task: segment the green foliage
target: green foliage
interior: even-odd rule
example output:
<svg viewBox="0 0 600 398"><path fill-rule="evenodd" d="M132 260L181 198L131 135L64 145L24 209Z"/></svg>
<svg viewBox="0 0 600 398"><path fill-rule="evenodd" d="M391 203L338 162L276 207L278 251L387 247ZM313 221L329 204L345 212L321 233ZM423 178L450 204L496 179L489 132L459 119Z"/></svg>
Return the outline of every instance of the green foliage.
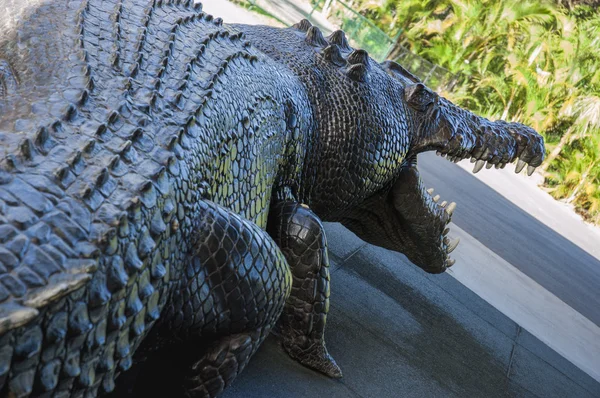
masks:
<svg viewBox="0 0 600 398"><path fill-rule="evenodd" d="M392 37L400 32L399 45L403 45L432 62L461 77L459 84L450 92L444 94L459 104L489 117L521 122L532 126L546 137L548 156L543 168L547 187L553 196L571 203L589 220L600 224L600 13L589 6L576 6L569 10L558 5L541 0L354 0L361 14L369 18Z"/></svg>
<svg viewBox="0 0 600 398"><path fill-rule="evenodd" d="M370 26L357 18L353 17L349 17L341 13L338 17L342 20L341 26L354 41L361 44L361 48L365 49L373 58L383 60L391 44L387 35L378 29L374 29Z"/></svg>

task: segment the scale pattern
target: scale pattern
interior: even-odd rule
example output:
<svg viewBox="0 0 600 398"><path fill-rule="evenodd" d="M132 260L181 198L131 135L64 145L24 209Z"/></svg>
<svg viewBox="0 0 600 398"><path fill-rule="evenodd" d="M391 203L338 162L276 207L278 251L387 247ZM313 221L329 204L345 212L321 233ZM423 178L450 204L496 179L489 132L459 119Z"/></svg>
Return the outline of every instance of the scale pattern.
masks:
<svg viewBox="0 0 600 398"><path fill-rule="evenodd" d="M2 140L0 246L0 381L4 391L19 396L46 394L73 395L112 391L116 375L130 367L135 350L166 305L192 244L191 237L200 199L212 199L264 227L271 193L281 163L289 163L286 142L292 134L286 127L284 91L275 88L287 77L272 65L258 68L260 54L238 35L188 2L153 2L89 1L45 3L28 7L13 4L15 22L29 25L9 30L15 37L2 38L2 57L10 56L2 65L11 65L21 84L4 91L0 129ZM235 95L252 83L253 91L242 97ZM45 31L53 32L48 40L42 40Z"/></svg>
<svg viewBox="0 0 600 398"><path fill-rule="evenodd" d="M0 141L0 396L94 396L114 390L117 376L130 368L144 341L144 351L179 341L212 341L207 354L195 359L185 380L191 396L215 396L233 380L273 326L291 293L287 308L298 302L304 286L318 286L318 301L305 301L319 321L318 333L304 323L291 328L311 330L321 345L329 293L325 242L318 219L342 221L366 240L404 253L428 272L441 272L453 263L448 255L456 245L445 237L453 205L437 204L416 179L404 178L416 168L416 153L434 149L455 159L469 157L498 166L520 158L517 168L538 166L543 157L543 142L534 131L516 123L488 122L436 96L397 63L375 63L365 51L352 49L341 30L326 38L305 20L290 29L226 25L189 0L31 0L0 0ZM272 205L288 202L302 218L288 217L302 231L311 231L316 265L295 258L293 247L303 247L299 242L277 242L265 232ZM289 240L303 238L293 227L284 225ZM323 357L312 355L308 365L319 368ZM327 363L320 370L337 374L337 367ZM312 213L296 206L301 203L311 207ZM420 206L416 214L408 201ZM323 346L318 353L330 359Z"/></svg>

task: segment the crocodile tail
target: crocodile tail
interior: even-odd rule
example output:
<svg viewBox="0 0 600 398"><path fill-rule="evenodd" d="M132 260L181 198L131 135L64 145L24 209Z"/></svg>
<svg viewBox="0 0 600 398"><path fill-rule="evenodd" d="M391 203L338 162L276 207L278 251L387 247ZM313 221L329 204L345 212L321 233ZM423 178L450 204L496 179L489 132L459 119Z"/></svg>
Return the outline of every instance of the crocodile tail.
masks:
<svg viewBox="0 0 600 398"><path fill-rule="evenodd" d="M134 77L172 93L201 88L183 83L193 80L185 70L173 77L173 53L183 29L207 31L206 41L223 39L226 32L219 28L221 22L201 12L201 6L190 1L137 1L124 5L122 0L91 0L80 2L11 2L0 14L0 129L2 145L0 156L0 396L95 394L113 390L115 375L131 367L134 351L152 324L157 320L168 290L164 253L153 250L170 229L163 219L172 216L174 205L166 197L170 187L165 171L177 169L175 151L190 144L184 123L160 135L147 123L156 104L178 110L180 93L164 97L153 90L146 91ZM159 23L172 31L159 40L163 58L159 66L150 63L153 49L148 40ZM204 54L200 40L188 49ZM187 101L185 114L191 114L192 101ZM169 145L160 145L163 138L169 138ZM201 24L212 29L196 29ZM137 29L124 29L127 23ZM250 57L245 51L239 56Z"/></svg>

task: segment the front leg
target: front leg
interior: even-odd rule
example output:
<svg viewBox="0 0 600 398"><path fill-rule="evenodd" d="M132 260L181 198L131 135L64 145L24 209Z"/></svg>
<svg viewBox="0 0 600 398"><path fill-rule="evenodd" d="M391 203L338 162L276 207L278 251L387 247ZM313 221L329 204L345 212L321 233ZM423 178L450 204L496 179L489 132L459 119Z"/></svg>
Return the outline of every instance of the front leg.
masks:
<svg viewBox="0 0 600 398"><path fill-rule="evenodd" d="M334 378L342 377L341 370L327 351L324 340L324 332L329 305L329 263L325 233L319 218L307 207L292 201L283 201L273 205L270 210L267 231L279 246L287 261L293 276L291 295L286 302L279 323L284 348L292 358L307 366Z"/></svg>
<svg viewBox="0 0 600 398"><path fill-rule="evenodd" d="M144 342L149 350L162 347L151 360L162 364L161 372L168 372L169 376L141 377L136 389L136 396L176 396L177 384L183 385L182 393L187 397L202 398L212 398L222 393L244 368L277 321L280 315L291 288L292 277L283 254L268 234L256 224L243 218L229 209L209 201L200 201L199 206L199 215L189 237L190 249L179 280L174 283L171 297L161 315L161 321Z"/></svg>

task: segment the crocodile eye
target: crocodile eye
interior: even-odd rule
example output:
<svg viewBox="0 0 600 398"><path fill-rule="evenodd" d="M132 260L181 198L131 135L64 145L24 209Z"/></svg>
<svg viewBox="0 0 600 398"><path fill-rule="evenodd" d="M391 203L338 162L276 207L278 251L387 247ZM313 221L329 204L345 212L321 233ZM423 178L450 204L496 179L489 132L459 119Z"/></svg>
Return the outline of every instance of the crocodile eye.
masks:
<svg viewBox="0 0 600 398"><path fill-rule="evenodd" d="M405 88L405 98L409 106L418 111L423 111L430 105L437 102L437 94L431 91L431 90L421 83L416 83Z"/></svg>

